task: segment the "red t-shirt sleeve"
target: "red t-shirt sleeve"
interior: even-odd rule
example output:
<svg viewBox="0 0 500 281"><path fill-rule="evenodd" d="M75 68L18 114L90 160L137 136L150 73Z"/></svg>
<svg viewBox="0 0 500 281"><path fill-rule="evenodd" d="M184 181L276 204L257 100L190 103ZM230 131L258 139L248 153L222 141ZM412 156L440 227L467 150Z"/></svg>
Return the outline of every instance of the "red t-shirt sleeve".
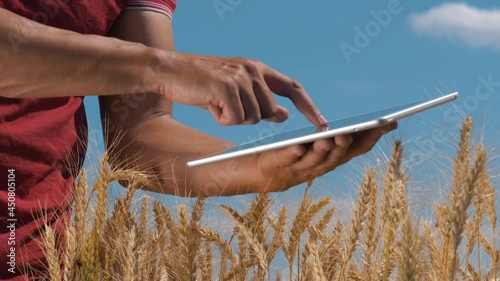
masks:
<svg viewBox="0 0 500 281"><path fill-rule="evenodd" d="M171 19L176 7L176 0L128 0L128 4L126 9L131 10L145 10L157 12L167 15Z"/></svg>

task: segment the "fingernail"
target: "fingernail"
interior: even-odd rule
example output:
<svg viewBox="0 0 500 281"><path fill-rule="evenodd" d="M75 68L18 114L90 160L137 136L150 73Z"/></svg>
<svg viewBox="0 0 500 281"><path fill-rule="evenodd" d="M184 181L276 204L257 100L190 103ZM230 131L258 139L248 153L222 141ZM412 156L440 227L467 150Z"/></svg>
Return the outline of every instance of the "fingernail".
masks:
<svg viewBox="0 0 500 281"><path fill-rule="evenodd" d="M283 121L287 119L287 116L282 112L278 111L276 114L276 117L279 119L277 120Z"/></svg>

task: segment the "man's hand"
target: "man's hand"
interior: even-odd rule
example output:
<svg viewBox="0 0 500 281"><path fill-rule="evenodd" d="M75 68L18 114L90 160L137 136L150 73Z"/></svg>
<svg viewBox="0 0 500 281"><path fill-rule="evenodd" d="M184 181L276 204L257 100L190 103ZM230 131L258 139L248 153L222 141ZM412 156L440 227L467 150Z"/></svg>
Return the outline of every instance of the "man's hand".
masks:
<svg viewBox="0 0 500 281"><path fill-rule="evenodd" d="M300 145L294 146L279 150L265 153L259 155L256 165L257 174L256 178L257 182L257 189L259 185L267 191L281 191L296 185L313 179L331 171L355 157L370 151L377 142L384 134L397 128L397 123L392 123L383 127L373 129L361 132L351 135L338 136L331 139L325 139L316 141L308 146Z"/></svg>
<svg viewBox="0 0 500 281"><path fill-rule="evenodd" d="M156 73L160 82L158 92L165 95L171 100L182 104L193 105L209 110L217 122L222 125L254 124L262 120L277 122L285 121L289 116L289 112L283 107L277 105L273 96L273 92L281 96L291 99L299 111L303 113L309 121L318 126L324 125L326 121L302 86L296 81L271 68L260 62L241 58L226 58L212 57L179 53L170 53L167 59L160 63Z"/></svg>

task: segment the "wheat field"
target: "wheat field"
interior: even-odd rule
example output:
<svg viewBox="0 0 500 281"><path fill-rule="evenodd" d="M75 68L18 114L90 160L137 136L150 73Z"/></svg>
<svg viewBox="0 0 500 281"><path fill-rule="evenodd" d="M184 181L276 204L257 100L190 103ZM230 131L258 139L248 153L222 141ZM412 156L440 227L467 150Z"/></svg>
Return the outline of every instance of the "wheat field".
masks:
<svg viewBox="0 0 500 281"><path fill-rule="evenodd" d="M43 247L48 258L48 279L54 280L327 280L498 280L500 264L496 226L495 189L487 168L488 153L481 144L472 146L470 140L472 121L470 117L463 122L454 160L451 186L447 187L448 195L443 202L435 202L433 220L429 221L411 212L407 190L409 182L403 163L403 146L401 141L395 141L390 158L381 175L373 169L366 171L348 220L339 219L329 197L314 200L306 191L294 213L285 205L276 212L269 211L274 202L269 194L256 195L249 207L239 210L221 204L220 209L235 224L231 234L222 233L202 222L207 199L199 197L191 208L186 205L167 206L147 196L137 197L134 192L149 179L134 171L111 171L106 154L102 159L98 179L89 187L85 171L81 171L74 189L73 218L67 228L65 241L57 244L52 228L45 226ZM116 180L126 180L132 183L124 195L111 205L107 187ZM140 200L140 206L134 205L134 200Z"/></svg>

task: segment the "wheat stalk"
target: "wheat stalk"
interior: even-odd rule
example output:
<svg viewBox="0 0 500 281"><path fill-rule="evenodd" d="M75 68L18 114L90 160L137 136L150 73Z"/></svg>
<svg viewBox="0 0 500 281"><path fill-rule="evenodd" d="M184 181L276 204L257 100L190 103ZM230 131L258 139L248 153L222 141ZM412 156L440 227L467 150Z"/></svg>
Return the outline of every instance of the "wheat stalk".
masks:
<svg viewBox="0 0 500 281"><path fill-rule="evenodd" d="M123 259L124 263L123 262L124 280L127 281L134 281L136 274L136 246L137 246L136 242L137 236L135 226L126 234L127 243L124 248L124 255Z"/></svg>
<svg viewBox="0 0 500 281"><path fill-rule="evenodd" d="M405 182L404 175L401 169L401 164L403 151L402 142L398 139L394 145L391 161L390 161L388 170L384 178L384 188L382 194L382 198L383 202L381 212L381 231L384 235L384 245L382 255L383 261L383 281L388 280L389 276L391 262L394 246L393 245L398 227L401 214L401 210L403 206L401 195L398 197L398 191Z"/></svg>
<svg viewBox="0 0 500 281"><path fill-rule="evenodd" d="M311 242L313 241L308 241L308 243L306 243L306 248L307 252L311 257L311 272L314 277L313 281L314 280L327 280L325 275L323 271L323 268L319 254L318 248L312 243Z"/></svg>
<svg viewBox="0 0 500 281"><path fill-rule="evenodd" d="M336 272L337 265L339 261L341 256L340 251L340 243L343 231L343 224L339 220L334 229L333 234L330 238L324 241L320 247L319 256L323 265L323 270L328 280L332 280Z"/></svg>
<svg viewBox="0 0 500 281"><path fill-rule="evenodd" d="M449 267L448 275L453 281L455 277L457 265L457 250L462 238L462 235L468 215L467 210L471 202L478 177L482 166L486 160L486 156L484 150L478 150L475 159L475 164L471 171L469 172L465 182L462 185L461 192L457 191L453 192L450 200L450 209L448 222L451 224L451 246L450 251L451 257Z"/></svg>
<svg viewBox="0 0 500 281"><path fill-rule="evenodd" d="M314 226L310 226L308 229L309 235L309 240L314 241L315 241L319 239L323 240L326 239L326 235L324 235L325 230L328 225L331 221L333 217L335 212L335 208L329 208L320 219L318 223Z"/></svg>
<svg viewBox="0 0 500 281"><path fill-rule="evenodd" d="M374 267L375 252L377 243L377 239L379 236L376 230L378 210L377 202L378 196L378 185L376 181L373 181L369 198L367 214L365 232L365 257L364 274L363 278L368 279L373 275L372 270Z"/></svg>
<svg viewBox="0 0 500 281"><path fill-rule="evenodd" d="M358 245L360 233L362 231L366 216L370 195L373 191L372 187L374 186L374 173L372 169L365 175L364 179L359 196L359 198L355 206L351 221L346 234L343 245L342 259L342 263L340 269L339 277L339 281L344 279L345 272L347 268L353 253Z"/></svg>
<svg viewBox="0 0 500 281"><path fill-rule="evenodd" d="M411 281L420 280L418 277L419 251L419 246L418 246L420 239L418 232L415 228L412 220L409 214L406 214L402 228L402 238L401 245L400 264L398 272L399 274L398 280L407 281Z"/></svg>
<svg viewBox="0 0 500 281"><path fill-rule="evenodd" d="M59 261L59 256L58 252L56 248L56 238L53 229L49 225L45 225L45 232L43 237L44 247L44 252L47 259L48 265L48 269L50 280L59 281L61 280L61 271Z"/></svg>
<svg viewBox="0 0 500 281"><path fill-rule="evenodd" d="M79 244L76 238L76 233L75 229L73 225L69 225L65 232L66 242L66 247L64 255L64 267L63 280L72 280L74 276L74 269L75 261L77 253L77 245Z"/></svg>
<svg viewBox="0 0 500 281"><path fill-rule="evenodd" d="M267 249L268 264L270 264L272 259L275 257L279 250L282 246L286 247L286 242L284 234L285 233L287 214L287 209L285 205L279 212L277 222L274 222L274 220L268 216L268 220L269 220L274 230L273 236L271 241L268 246Z"/></svg>
<svg viewBox="0 0 500 281"><path fill-rule="evenodd" d="M249 247L250 247L255 254L259 265L265 272L268 272L267 255L263 242L259 240L259 238L255 231L237 212L230 208L226 206L222 205L221 207L224 213L225 213L235 221L238 225L241 234L245 237Z"/></svg>

